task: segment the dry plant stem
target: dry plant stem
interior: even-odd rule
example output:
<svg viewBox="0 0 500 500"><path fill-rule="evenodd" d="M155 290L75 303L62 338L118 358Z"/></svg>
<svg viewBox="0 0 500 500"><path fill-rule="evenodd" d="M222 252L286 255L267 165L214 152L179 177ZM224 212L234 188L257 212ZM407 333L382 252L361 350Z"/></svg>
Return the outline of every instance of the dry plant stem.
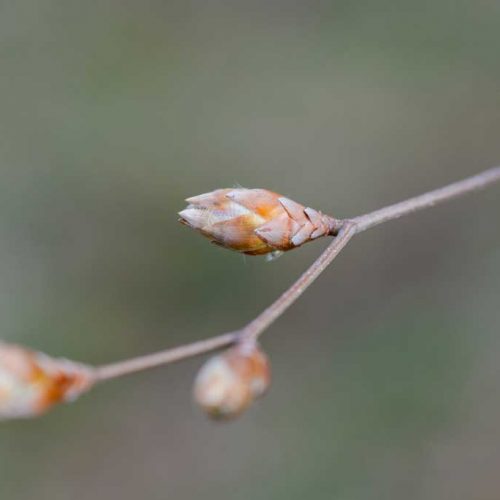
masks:
<svg viewBox="0 0 500 500"><path fill-rule="evenodd" d="M356 225L350 221L344 221L338 234L333 241L311 266L307 269L293 285L288 289L272 304L240 331L240 341L255 341L259 335L290 307L317 278L337 256L346 245L356 232Z"/></svg>
<svg viewBox="0 0 500 500"><path fill-rule="evenodd" d="M225 334L166 350L103 366L97 368L96 376L99 381L116 378L129 374L172 363L218 349L235 343L238 339L238 334L236 332Z"/></svg>
<svg viewBox="0 0 500 500"><path fill-rule="evenodd" d="M423 194L352 219L357 226L358 233L390 220L396 219L422 209L434 206L440 203L485 187L493 183L500 181L500 167L494 167L481 173L446 186Z"/></svg>
<svg viewBox="0 0 500 500"><path fill-rule="evenodd" d="M101 381L119 377L124 375L175 362L215 350L239 342L254 342L266 328L270 326L288 307L296 301L337 256L354 235L380 224L451 199L500 181L500 167L496 167L444 187L358 217L348 220L342 221L339 232L332 242L320 256L292 286L281 295L278 299L247 325L238 331L228 333L175 348L107 365L97 368L97 379Z"/></svg>
<svg viewBox="0 0 500 500"><path fill-rule="evenodd" d="M175 362L205 353L239 342L252 342L300 296L326 268L335 258L341 250L355 234L355 225L345 220L337 236L329 246L295 283L279 297L276 301L245 327L239 330L171 349L103 366L97 368L97 380L101 381L116 378L136 372Z"/></svg>

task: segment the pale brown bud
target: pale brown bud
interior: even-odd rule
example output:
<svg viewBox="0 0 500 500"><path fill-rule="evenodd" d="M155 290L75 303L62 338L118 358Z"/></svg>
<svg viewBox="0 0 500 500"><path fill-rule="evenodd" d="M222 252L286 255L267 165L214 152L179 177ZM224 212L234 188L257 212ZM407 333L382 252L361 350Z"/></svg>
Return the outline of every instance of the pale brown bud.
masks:
<svg viewBox="0 0 500 500"><path fill-rule="evenodd" d="M29 350L19 346L0 343L0 420L4 419L33 417L41 414L57 403L76 399L79 395L90 388L94 381L93 371L90 367L64 359L54 359L42 353Z"/></svg>
<svg viewBox="0 0 500 500"><path fill-rule="evenodd" d="M265 393L270 383L270 368L266 355L254 344L247 344L234 347L209 359L201 369L195 381L194 392L194 399L208 415L217 419L226 419L235 417L242 413L254 400Z"/></svg>
<svg viewBox="0 0 500 500"><path fill-rule="evenodd" d="M181 222L199 231L217 245L250 255L257 255L287 251L322 236L336 234L338 224L336 220L313 209L304 206L278 194L264 189L253 189L238 188L234 189L221 189L187 199L188 207L179 213Z"/></svg>

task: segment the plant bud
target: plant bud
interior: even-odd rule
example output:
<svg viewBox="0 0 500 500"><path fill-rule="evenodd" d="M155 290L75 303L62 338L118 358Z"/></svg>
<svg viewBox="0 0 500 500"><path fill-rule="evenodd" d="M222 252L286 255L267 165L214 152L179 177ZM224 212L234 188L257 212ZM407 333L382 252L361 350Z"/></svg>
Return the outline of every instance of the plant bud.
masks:
<svg viewBox="0 0 500 500"><path fill-rule="evenodd" d="M266 356L258 347L253 345L239 345L209 359L201 369L195 381L194 392L194 399L210 417L217 419L226 419L235 417L242 413L254 400L265 393L270 383L270 367Z"/></svg>
<svg viewBox="0 0 500 500"><path fill-rule="evenodd" d="M79 395L90 388L94 381L92 368L68 360L51 358L42 353L31 351L19 346L0 343L0 420L15 418L22 418L38 416L57 403L76 399Z"/></svg>
<svg viewBox="0 0 500 500"><path fill-rule="evenodd" d="M179 213L180 222L199 231L217 245L249 255L259 255L287 251L322 236L337 234L337 221L311 208L307 208L281 195L264 189L253 189L237 188L235 189L221 189L187 199L188 207Z"/></svg>

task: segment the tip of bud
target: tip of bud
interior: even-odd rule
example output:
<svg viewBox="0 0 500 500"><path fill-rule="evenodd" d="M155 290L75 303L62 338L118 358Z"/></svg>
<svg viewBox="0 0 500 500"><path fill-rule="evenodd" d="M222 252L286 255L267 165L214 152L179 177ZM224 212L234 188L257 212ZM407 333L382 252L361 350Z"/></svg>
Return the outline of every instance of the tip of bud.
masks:
<svg viewBox="0 0 500 500"><path fill-rule="evenodd" d="M180 212L178 214L180 218L179 221L184 224L192 227L196 229L202 229L205 223L206 219L206 215L203 210L195 208L188 207Z"/></svg>
<svg viewBox="0 0 500 500"><path fill-rule="evenodd" d="M202 367L195 381L194 390L194 398L198 405L211 417L215 419L229 419L238 416L251 405L253 401L265 393L270 383L270 367L266 356L256 345L239 345L209 359Z"/></svg>

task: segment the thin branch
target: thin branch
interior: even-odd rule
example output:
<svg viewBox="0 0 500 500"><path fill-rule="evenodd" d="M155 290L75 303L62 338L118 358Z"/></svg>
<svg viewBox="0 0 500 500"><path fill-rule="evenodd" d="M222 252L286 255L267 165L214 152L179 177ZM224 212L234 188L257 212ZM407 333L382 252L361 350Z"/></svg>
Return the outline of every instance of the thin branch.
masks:
<svg viewBox="0 0 500 500"><path fill-rule="evenodd" d="M97 379L101 381L120 377L124 375L179 361L218 349L239 342L254 342L260 334L292 304L296 301L299 297L327 267L335 258L356 232L354 224L346 220L342 226L337 236L327 248L293 285L288 289L270 306L257 317L242 329L175 348L107 365L97 368Z"/></svg>
<svg viewBox="0 0 500 500"><path fill-rule="evenodd" d="M316 260L300 277L293 285L289 288L272 304L241 330L241 337L242 341L255 341L263 331L288 309L330 264L356 233L356 225L350 221L344 221L338 234L322 254Z"/></svg>
<svg viewBox="0 0 500 500"><path fill-rule="evenodd" d="M493 183L500 181L500 167L495 167L473 176L443 187L403 201L355 218L353 220L356 224L358 233L364 231L387 221L401 217L425 208L431 207L454 198L485 187Z"/></svg>
<svg viewBox="0 0 500 500"><path fill-rule="evenodd" d="M120 377L129 374L163 365L172 363L218 349L235 343L238 339L238 333L231 332L174 348L102 366L97 368L96 375L98 380L106 380Z"/></svg>
<svg viewBox="0 0 500 500"><path fill-rule="evenodd" d="M380 224L468 193L500 181L500 167L496 167L444 187L358 217L349 220L341 221L340 231L333 241L312 265L303 273L301 277L272 304L246 326L239 330L171 349L103 366L97 368L97 379L101 381L111 379L189 358L240 342L253 342L279 317L286 311L333 261L354 235Z"/></svg>

